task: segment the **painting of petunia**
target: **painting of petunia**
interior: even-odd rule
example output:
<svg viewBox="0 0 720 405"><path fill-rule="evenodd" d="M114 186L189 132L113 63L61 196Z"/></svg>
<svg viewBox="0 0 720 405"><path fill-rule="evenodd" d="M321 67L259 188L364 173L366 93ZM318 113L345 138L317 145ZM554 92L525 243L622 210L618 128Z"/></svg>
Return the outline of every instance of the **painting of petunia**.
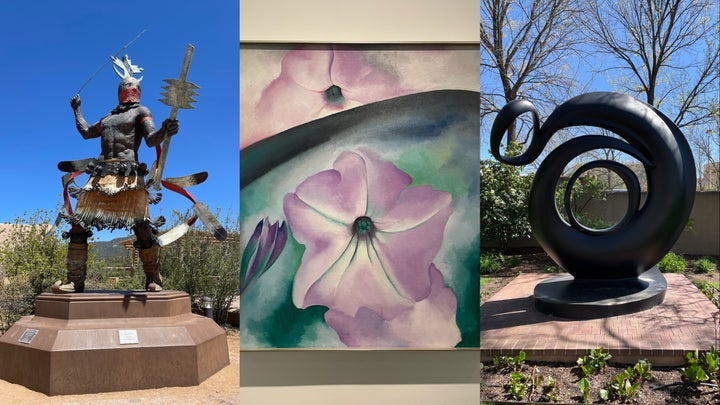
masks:
<svg viewBox="0 0 720 405"><path fill-rule="evenodd" d="M240 219L244 251L241 272L244 287L240 307L240 337L242 350L289 348L313 349L474 348L479 346L479 99L477 84L478 52L472 47L375 46L314 44L297 46L276 45L241 47L241 196Z"/></svg>
<svg viewBox="0 0 720 405"><path fill-rule="evenodd" d="M432 263L442 243L445 226L453 210L451 195L426 185L409 187L412 181L409 175L370 151L343 152L333 164L333 168L310 176L297 187L296 191L285 196L284 211L295 239L306 248L293 284L293 301L299 309L321 304L329 309L325 317L344 343L350 345L372 345L379 337L392 346L424 346L423 336L434 344L455 345L461 338L455 322L456 299L451 290L443 294L443 276ZM422 323L422 331L397 326L410 316L419 304L428 307L422 310L438 315L425 318L434 321ZM447 339L442 342L432 334L441 330Z"/></svg>
<svg viewBox="0 0 720 405"><path fill-rule="evenodd" d="M334 44L297 45L289 49L269 47L254 50L252 44L241 50L241 110L241 149L263 139L301 124L355 107L412 93L447 88L477 87L477 71L474 76L466 74L477 62L467 63L468 59L476 56L478 51L458 51L451 47L411 48L402 50ZM442 78L428 71L442 72Z"/></svg>

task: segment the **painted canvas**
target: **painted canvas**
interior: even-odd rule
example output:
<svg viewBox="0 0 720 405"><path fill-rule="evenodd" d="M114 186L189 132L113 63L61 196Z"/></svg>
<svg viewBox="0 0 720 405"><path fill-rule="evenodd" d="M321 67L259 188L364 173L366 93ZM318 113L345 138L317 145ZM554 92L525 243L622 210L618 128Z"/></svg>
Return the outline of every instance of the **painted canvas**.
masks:
<svg viewBox="0 0 720 405"><path fill-rule="evenodd" d="M478 81L479 53L476 46L366 45L241 45L240 56L241 231L243 251L241 267L240 341L243 350L289 348L414 348L443 349L479 346L479 105Z"/></svg>

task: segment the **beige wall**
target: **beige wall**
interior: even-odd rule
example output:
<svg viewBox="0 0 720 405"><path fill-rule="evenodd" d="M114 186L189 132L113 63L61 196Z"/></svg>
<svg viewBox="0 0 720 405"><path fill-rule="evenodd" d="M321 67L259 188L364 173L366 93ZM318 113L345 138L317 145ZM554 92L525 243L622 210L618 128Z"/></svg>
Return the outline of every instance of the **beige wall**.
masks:
<svg viewBox="0 0 720 405"><path fill-rule="evenodd" d="M685 229L671 251L677 253L699 255L711 255L720 256L720 192L715 191L697 192L690 218L691 227ZM627 203L626 193L610 195L608 201L600 203L588 208L591 212L595 212L606 217L618 218L624 215Z"/></svg>
<svg viewBox="0 0 720 405"><path fill-rule="evenodd" d="M241 0L240 5L240 42L301 42L390 43L417 43L442 42L479 43L479 2L475 0L374 0L353 1L320 0Z"/></svg>
<svg viewBox="0 0 720 405"><path fill-rule="evenodd" d="M479 404L479 352L475 350L459 351L287 351L241 352L240 398L243 405L285 404L304 405L342 404L347 405L364 404L392 405ZM320 0L241 0L240 5L240 42L298 42L395 43L410 42L417 43L440 42L475 43L479 41L479 3L475 0L376 0L354 1Z"/></svg>

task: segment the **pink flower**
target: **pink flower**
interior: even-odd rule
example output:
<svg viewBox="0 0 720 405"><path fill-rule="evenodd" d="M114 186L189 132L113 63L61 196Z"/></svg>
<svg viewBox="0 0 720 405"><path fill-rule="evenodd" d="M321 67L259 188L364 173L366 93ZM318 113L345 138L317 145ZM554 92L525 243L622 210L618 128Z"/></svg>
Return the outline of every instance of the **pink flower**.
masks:
<svg viewBox="0 0 720 405"><path fill-rule="evenodd" d="M429 271L432 287L430 295L425 299L415 303L411 309L401 312L397 317L387 320L375 312L364 307L360 309L354 317L332 309L326 312L325 317L326 321L338 334L341 341L348 346L357 347L431 347L436 348L453 346L461 340L461 335L455 321L457 306L456 298L452 290L444 286L444 281L441 273L431 264Z"/></svg>
<svg viewBox="0 0 720 405"><path fill-rule="evenodd" d="M257 122L261 127L254 128L250 123L245 123L241 143L241 149L261 139L309 121L323 117L353 107L410 93L415 90L404 88L400 83L400 78L388 67L368 59L367 53L360 50L348 50L336 49L331 46L307 46L288 51L282 59L280 74L262 92L261 98L255 106Z"/></svg>
<svg viewBox="0 0 720 405"><path fill-rule="evenodd" d="M427 186L410 187L411 177L391 163L383 160L367 150L344 152L334 162L333 169L322 171L308 178L284 198L284 211L294 238L306 248L293 285L293 301L298 308L306 308L312 305L322 305L330 308L325 318L346 342L353 342L352 330L343 330L344 326L359 326L380 323L387 331L386 336L396 336L395 343L400 345L412 340L403 333L417 334L417 327L429 331L438 325L421 321L422 315L433 314L430 318L450 320L451 328L458 329L454 320L456 305L454 293L444 287L442 275L434 266L433 261L442 244L444 229L453 208L450 194Z"/></svg>

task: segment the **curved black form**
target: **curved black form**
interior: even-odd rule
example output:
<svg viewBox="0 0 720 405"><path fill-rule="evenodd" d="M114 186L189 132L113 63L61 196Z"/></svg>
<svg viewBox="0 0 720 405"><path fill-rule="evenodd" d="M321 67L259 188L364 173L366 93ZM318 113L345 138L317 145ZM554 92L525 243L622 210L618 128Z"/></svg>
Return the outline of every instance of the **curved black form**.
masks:
<svg viewBox="0 0 720 405"><path fill-rule="evenodd" d="M554 260L577 279L624 279L636 277L654 266L672 247L686 225L694 200L696 179L694 162L691 150L684 136L673 122L658 110L627 95L608 92L595 92L578 96L558 106L540 127L537 111L531 103L525 100L512 101L501 109L493 124L490 140L491 152L499 161L513 165L527 165L538 157L554 133L561 129L576 126L592 126L606 129L618 135L621 139L598 135L580 136L564 143L548 154L538 169L531 189L529 217L536 240ZM554 193L564 168L572 159L585 152L601 148L615 149L633 156L643 164L648 179L648 196L643 206L639 208L639 182L630 169L616 162L594 161L581 168L579 172L595 167L606 167L620 175L628 187L629 197L628 211L620 222L608 229L594 230L580 225L566 207L570 223L562 219L556 207ZM508 127L517 117L528 112L533 115L534 132L527 149L520 155L513 157L502 156L499 152L500 143ZM565 195L567 207L569 198L568 192L577 176L573 176Z"/></svg>
<svg viewBox="0 0 720 405"><path fill-rule="evenodd" d="M337 141L347 133L347 129L362 125L367 126L390 119L399 129L393 136L417 139L421 139L423 135L456 120L465 120L464 115L479 112L479 92L463 90L435 90L426 92L411 94L368 104L334 114L332 119L322 118L295 127L249 146L240 152L240 188L243 189L276 167L313 148L331 141Z"/></svg>
<svg viewBox="0 0 720 405"><path fill-rule="evenodd" d="M634 217L635 213L640 207L640 196L641 188L636 175L631 169L617 162L608 160L600 160L587 163L580 167L569 179L564 194L564 208L572 226L573 227L591 235L599 235L617 231L629 222ZM606 168L616 173L623 181L626 185L629 197L628 202L628 207L626 213L618 223L609 228L600 230L586 227L578 221L571 207L571 195L574 184L579 177L585 172L595 168Z"/></svg>

